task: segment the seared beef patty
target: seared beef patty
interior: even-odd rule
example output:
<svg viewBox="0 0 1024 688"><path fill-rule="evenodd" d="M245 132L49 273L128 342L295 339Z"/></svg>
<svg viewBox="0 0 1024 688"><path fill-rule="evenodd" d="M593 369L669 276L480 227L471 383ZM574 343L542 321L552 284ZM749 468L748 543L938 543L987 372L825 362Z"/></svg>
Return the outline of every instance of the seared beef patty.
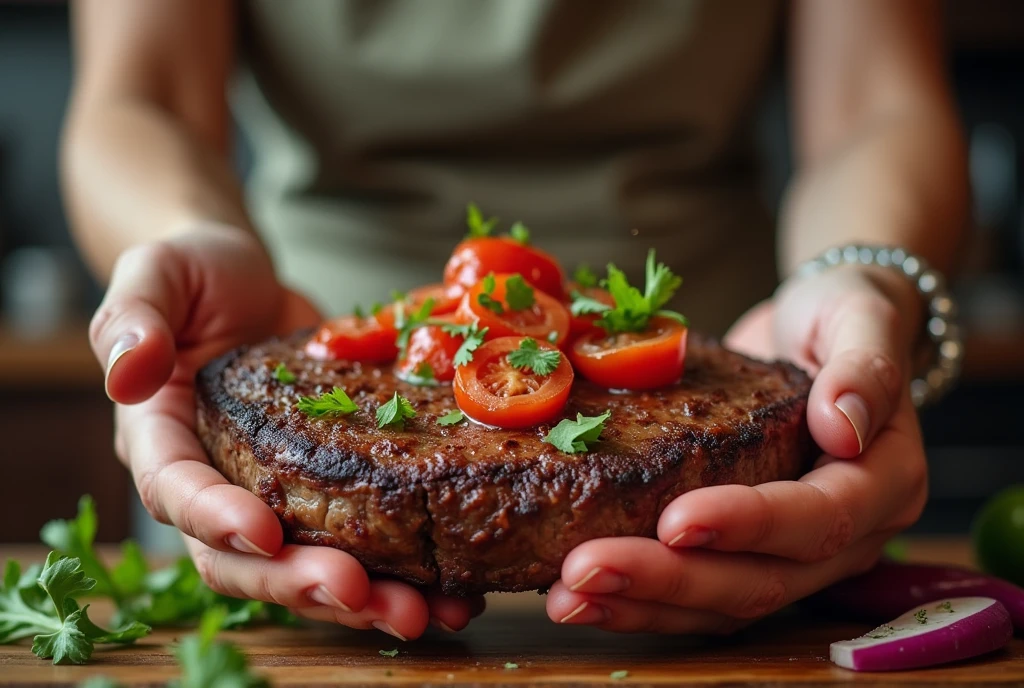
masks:
<svg viewBox="0 0 1024 688"><path fill-rule="evenodd" d="M468 421L452 426L438 426L435 420L456 407L450 385L418 388L396 379L388 366L314 360L303 354L301 336L235 350L204 367L197 380L199 434L215 466L234 483L250 489L276 511L291 542L339 547L357 557L369 570L426 586L439 585L450 595L545 588L557 580L563 558L583 541L608 536L655 536L659 513L674 497L698 487L729 483L753 484L797 477L806 466L811 448L804 415L811 381L791 364L756 362L691 333L684 378L680 384L653 392L614 394L577 379L563 418L612 412L599 443L589 453L564 454L542 440L551 425L524 431L488 429ZM315 396L336 386L344 388L361 410L340 418L313 419L296 410L299 395ZM402 430L377 429L373 412L397 391L412 401L418 414ZM298 378L291 386L276 381L272 371L281 362Z"/></svg>

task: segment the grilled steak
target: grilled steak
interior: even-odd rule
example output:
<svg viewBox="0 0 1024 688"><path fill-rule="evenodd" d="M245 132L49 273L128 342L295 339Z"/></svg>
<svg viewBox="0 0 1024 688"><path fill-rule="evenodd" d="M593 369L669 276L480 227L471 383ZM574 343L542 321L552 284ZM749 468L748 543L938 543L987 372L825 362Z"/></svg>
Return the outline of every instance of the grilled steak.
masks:
<svg viewBox="0 0 1024 688"><path fill-rule="evenodd" d="M612 412L599 444L587 454L564 454L542 440L551 426L522 431L488 429L467 421L448 427L438 426L436 418L455 408L451 386L415 387L395 379L389 366L313 360L303 353L301 336L235 350L203 368L197 379L198 431L215 466L233 482L251 490L275 510L293 542L339 547L357 557L369 570L456 594L543 589L558 579L562 559L583 541L606 536L654 536L659 513L675 497L697 487L728 483L754 484L799 476L812 450L804 418L810 382L806 374L787 364L753 361L691 333L685 377L680 385L646 393L614 394L577 379L564 417ZM361 410L343 418L313 419L296 410L297 397L328 391L334 385L345 389ZM373 411L397 391L411 400L418 414L402 430L377 429ZM292 386L276 382L272 371L282 362L298 377Z"/></svg>

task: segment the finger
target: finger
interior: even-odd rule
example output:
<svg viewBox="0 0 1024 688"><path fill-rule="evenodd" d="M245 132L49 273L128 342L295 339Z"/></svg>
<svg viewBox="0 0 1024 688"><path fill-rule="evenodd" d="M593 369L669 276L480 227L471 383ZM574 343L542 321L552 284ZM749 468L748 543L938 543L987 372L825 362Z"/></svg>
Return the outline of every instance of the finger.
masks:
<svg viewBox="0 0 1024 688"><path fill-rule="evenodd" d="M560 580L552 588L545 603L549 618L558 623L576 625L591 625L608 631L631 633L720 634L733 632L743 625L741 621L719 613L688 609L666 604L631 599L616 595L590 595L573 592Z"/></svg>
<svg viewBox="0 0 1024 688"><path fill-rule="evenodd" d="M775 307L772 301L768 300L758 304L743 314L729 330L723 340L724 345L731 350L756 358L766 360L774 359L777 355L772 334L772 325L775 314Z"/></svg>
<svg viewBox="0 0 1024 688"><path fill-rule="evenodd" d="M183 321L188 302L188 281L183 264L176 250L166 244L151 244L127 250L117 261L106 294L90 325L90 341L95 355L105 370L106 389L109 397L118 403L133 404L149 398L168 380L174 367L175 345L174 333Z"/></svg>
<svg viewBox="0 0 1024 688"><path fill-rule="evenodd" d="M485 605L483 596L464 599L450 597L437 592L427 593L426 600L429 608L431 625L445 632L457 632L463 630L473 618L481 613Z"/></svg>
<svg viewBox="0 0 1024 688"><path fill-rule="evenodd" d="M873 536L844 550L840 555L819 563L805 564L766 555L723 553L700 550L678 551L653 540L641 538L616 538L591 541L576 548L563 563L562 580L572 591L587 594L616 594L630 599L669 604L684 608L714 612L742 619L759 618L816 591L850 573L864 569L873 562L883 541Z"/></svg>
<svg viewBox="0 0 1024 688"><path fill-rule="evenodd" d="M834 556L850 543L882 527L887 527L896 514L912 503L923 504L927 491L925 457L913 434L890 428L882 433L858 462L823 459L816 468L797 481L777 481L756 486L728 485L701 488L677 497L661 514L658 526L659 540L673 547L705 547L722 551L763 553L807 562L823 560Z"/></svg>
<svg viewBox="0 0 1024 688"><path fill-rule="evenodd" d="M187 535L196 538L214 549L269 556L278 551L283 541L283 533L279 520L271 508L246 489L230 484L223 475L211 466L191 424L194 411L190 388L172 386L164 389L154 398L140 405L118 408L118 435L142 502L151 515L160 522L172 524Z"/></svg>
<svg viewBox="0 0 1024 688"><path fill-rule="evenodd" d="M346 614L361 613L371 601L371 585L365 570L351 555L333 548L292 545L286 545L271 559L215 550L190 537L187 542L191 556L204 582L216 592L233 597L261 600L293 608L324 606Z"/></svg>
<svg viewBox="0 0 1024 688"><path fill-rule="evenodd" d="M426 631L429 615L426 602L418 592L405 584L393 581L376 580L370 582L370 596L367 605L359 613L348 613L324 606L296 608L292 609L293 613L312 620L339 624L358 630L376 629L402 641L412 640L422 635Z"/></svg>
<svg viewBox="0 0 1024 688"><path fill-rule="evenodd" d="M860 455L896 409L905 387L906 354L900 342L899 313L891 302L879 293L868 291L859 291L840 301L822 326L815 340L815 357L822 362L822 367L812 386L808 403L808 425L814 439L824 452L840 458L850 458Z"/></svg>

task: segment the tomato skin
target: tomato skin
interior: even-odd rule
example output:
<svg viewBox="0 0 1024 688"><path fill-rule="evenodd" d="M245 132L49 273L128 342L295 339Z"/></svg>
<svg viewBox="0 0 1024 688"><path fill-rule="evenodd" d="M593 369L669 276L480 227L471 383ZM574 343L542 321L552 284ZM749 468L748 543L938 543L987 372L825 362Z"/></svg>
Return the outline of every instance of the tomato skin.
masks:
<svg viewBox="0 0 1024 688"><path fill-rule="evenodd" d="M577 316L571 314L570 341L594 331L604 331L594 323L600 318L600 314L588 314ZM614 300L608 290L598 287L589 287L583 288L571 282L567 290L570 295L576 292L605 304L611 307L615 306ZM571 310L571 300L566 302L566 308Z"/></svg>
<svg viewBox="0 0 1024 688"><path fill-rule="evenodd" d="M324 323L306 345L306 353L313 357L324 360L345 360L376 363L386 363L392 361L397 357L398 351L395 341L397 337L393 317L382 316L383 311L376 316L360 317L352 315L336 318Z"/></svg>
<svg viewBox="0 0 1024 688"><path fill-rule="evenodd" d="M485 343L475 351L473 360L467 365L461 366L456 370L453 388L456 402L465 415L474 420L488 425L510 429L527 428L551 421L560 415L570 395L574 375L571 365L563 354L559 365L550 375L540 376L513 368L507 361L508 352L518 349L522 336L498 338ZM496 390L511 388L524 391L510 396L501 394ZM550 344L538 342L539 347L548 350L558 350Z"/></svg>
<svg viewBox="0 0 1024 688"><path fill-rule="evenodd" d="M460 285L447 285L438 283L423 286L409 291L407 297L409 304L407 308L411 311L415 311L429 298L434 299L434 305L431 311L432 315L444 315L454 312L457 308L466 289Z"/></svg>
<svg viewBox="0 0 1024 688"><path fill-rule="evenodd" d="M420 367L424 362L430 365L436 382L448 382L454 379L455 373L454 358L464 339L444 332L441 325L425 325L412 331L405 354L396 363L396 375L403 380L409 381L415 378Z"/></svg>
<svg viewBox="0 0 1024 688"><path fill-rule="evenodd" d="M602 330L583 335L574 342L569 352L569 356L576 371L591 382L609 389L624 390L644 390L666 386L674 383L680 379L684 370L687 336L687 328L678 322L665 318L652 318L646 333L614 335L610 337Z"/></svg>
<svg viewBox="0 0 1024 688"><path fill-rule="evenodd" d="M540 341L549 342L550 332L556 332L555 344L560 347L568 338L570 327L570 313L561 303L538 289L534 291L535 303L532 308L521 311L511 311L506 307L505 313L500 315L479 304L479 296L485 291L481 282L467 291L454 316L463 322L477 322L481 328L488 327L487 339L492 339L505 336L532 337ZM495 287L491 297L505 304L506 282L512 275L503 274L495 276Z"/></svg>
<svg viewBox="0 0 1024 688"><path fill-rule="evenodd" d="M556 259L547 253L531 246L524 245L508 237L483 237L467 239L457 245L444 269L444 284L449 285L460 285L465 289L469 289L490 273L518 273L534 287L557 299L564 298L562 271Z"/></svg>

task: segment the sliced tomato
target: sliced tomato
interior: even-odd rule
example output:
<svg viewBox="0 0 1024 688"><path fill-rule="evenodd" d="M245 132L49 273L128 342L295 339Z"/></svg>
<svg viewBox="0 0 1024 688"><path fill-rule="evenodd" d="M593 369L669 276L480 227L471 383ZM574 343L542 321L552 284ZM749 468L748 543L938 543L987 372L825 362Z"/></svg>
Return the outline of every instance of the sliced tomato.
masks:
<svg viewBox="0 0 1024 688"><path fill-rule="evenodd" d="M595 323L601 316L596 314L577 315L571 315L570 339L573 340L584 334L600 329ZM566 290L570 296L574 293L578 293L612 307L616 306L614 300L608 291L599 287L589 287L583 288L571 282ZM566 301L566 308L571 310L571 301Z"/></svg>
<svg viewBox="0 0 1024 688"><path fill-rule="evenodd" d="M557 260L549 254L531 246L524 245L508 237L486 237L467 239L457 245L444 270L444 284L449 285L460 285L466 290L476 284L489 273L519 273L531 285L557 299L563 298L563 274Z"/></svg>
<svg viewBox="0 0 1024 688"><path fill-rule="evenodd" d="M376 316L360 317L353 315L336 318L325 323L306 345L306 352L315 358L380 363L390 362L396 358L398 351L395 342L397 335L394 325L393 315L388 316L382 311Z"/></svg>
<svg viewBox="0 0 1024 688"><path fill-rule="evenodd" d="M455 370L454 395L460 410L470 418L488 425L511 429L530 427L553 420L562 412L570 394L574 373L566 357L561 354L561 362L551 374L542 376L529 371L516 369L507 360L508 354L519 347L522 336L495 338L475 350L472 362ZM557 350L553 345L538 341L539 348Z"/></svg>
<svg viewBox="0 0 1024 688"><path fill-rule="evenodd" d="M454 357L463 342L463 338L450 335L443 330L441 325L430 324L418 327L411 334L405 354L396 363L396 375L407 381L416 381L424 377L424 364L428 365L435 381L446 382L453 380L455 373ZM442 318L437 319L454 322L453 318Z"/></svg>
<svg viewBox="0 0 1024 688"><path fill-rule="evenodd" d="M434 300L434 305L431 311L433 315L445 315L456 310L466 289L459 285L446 285L438 283L424 286L409 291L407 297L408 309L415 310L429 298Z"/></svg>
<svg viewBox="0 0 1024 688"><path fill-rule="evenodd" d="M570 327L570 313L560 302L538 289L534 291L534 305L526 309L515 311L508 308L506 301L506 284L511 275L495 275L495 290L489 295L504 306L503 313L499 314L480 304L479 298L485 291L482 281L467 291L454 316L464 322L478 322L481 328L488 327L488 339L506 336L527 336L550 343L554 332L553 343L560 346L567 340Z"/></svg>
<svg viewBox="0 0 1024 688"><path fill-rule="evenodd" d="M573 366L579 374L598 385L611 389L632 390L650 389L673 384L683 376L688 328L669 318L652 318L648 327L644 332L607 335L604 331L600 330L583 335L573 343L569 353Z"/></svg>

